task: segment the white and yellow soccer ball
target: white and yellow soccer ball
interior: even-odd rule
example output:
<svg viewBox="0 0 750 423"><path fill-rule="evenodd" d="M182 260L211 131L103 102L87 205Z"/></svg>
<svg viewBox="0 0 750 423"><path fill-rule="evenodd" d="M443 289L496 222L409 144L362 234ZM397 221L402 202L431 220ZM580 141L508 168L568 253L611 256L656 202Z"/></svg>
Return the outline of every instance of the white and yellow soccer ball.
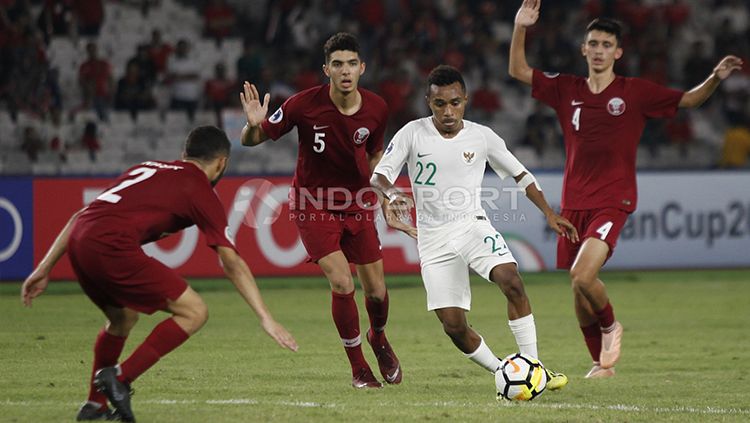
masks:
<svg viewBox="0 0 750 423"><path fill-rule="evenodd" d="M495 380L497 392L497 399L529 401L541 395L545 390L548 380L548 375L542 363L537 359L525 354L519 353L514 353L505 358L501 367L495 374Z"/></svg>

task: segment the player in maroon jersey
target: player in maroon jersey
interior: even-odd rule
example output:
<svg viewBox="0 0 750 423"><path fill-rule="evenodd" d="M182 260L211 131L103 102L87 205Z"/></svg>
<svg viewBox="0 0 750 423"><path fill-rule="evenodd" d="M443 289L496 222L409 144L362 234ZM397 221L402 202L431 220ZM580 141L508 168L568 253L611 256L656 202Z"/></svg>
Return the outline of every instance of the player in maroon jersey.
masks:
<svg viewBox="0 0 750 423"><path fill-rule="evenodd" d="M696 107L702 104L732 72L741 68L743 62L735 56L724 57L704 82L686 92L666 88L642 79L617 76L613 70L614 62L622 56L620 26L616 21L602 18L595 20L588 25L581 51L588 64L588 77L543 73L530 67L525 58L525 29L534 24L539 16L540 0L524 0L516 16L510 51L509 72L515 79L532 86L532 96L555 109L564 134L566 153L561 214L572 222L581 234L581 243L574 244L565 238L558 238L557 267L569 270L574 296L576 314L594 363L586 378L614 376L614 366L620 355L622 326L615 318L604 284L599 278L600 269L612 254L619 234L628 216L636 209L637 195L635 170L637 146L647 119L672 117L679 107Z"/></svg>
<svg viewBox="0 0 750 423"><path fill-rule="evenodd" d="M352 368L352 383L355 388L379 388L383 385L376 379L362 353L358 313L349 263L355 264L359 280L365 292L365 302L370 322L367 338L375 353L381 374L387 383L401 383L402 373L398 360L386 338L384 331L388 315L388 295L385 284L380 244L374 222L374 208L378 207L378 199L369 184L370 174L383 155L383 139L387 117L387 105L381 97L357 86L359 79L366 69L359 56L359 46L355 37L347 33L338 33L327 40L324 47L325 63L322 69L331 82L298 93L291 97L267 119L269 95L265 95L262 102L255 86L246 81L240 97L248 122L242 132L242 145L255 146L269 139L277 140L296 126L298 130L299 154L290 196L290 209L310 259L320 266L331 286L333 318ZM416 236L414 229L394 219L388 219L389 225Z"/></svg>
<svg viewBox="0 0 750 423"><path fill-rule="evenodd" d="M259 318L262 328L281 346L296 352L297 344L285 328L275 321L264 303L249 268L227 236L227 220L225 212L213 188L226 169L231 146L224 132L216 127L205 126L194 129L187 137L182 160L171 162L147 161L129 169L93 202L73 215L36 268L22 286L21 299L27 307L46 289L50 271L66 251L84 292L104 313L108 320L94 343L94 359L89 398L79 412L77 420L117 419L134 422L130 401L130 383L199 330L207 320L207 308L202 299L176 272L143 252L141 245L196 224L205 235L208 246L216 250L227 276ZM171 317L158 324L142 344L124 362L117 363L125 342L140 313L152 314L159 310L171 313ZM108 410L107 398L114 405L115 411Z"/></svg>

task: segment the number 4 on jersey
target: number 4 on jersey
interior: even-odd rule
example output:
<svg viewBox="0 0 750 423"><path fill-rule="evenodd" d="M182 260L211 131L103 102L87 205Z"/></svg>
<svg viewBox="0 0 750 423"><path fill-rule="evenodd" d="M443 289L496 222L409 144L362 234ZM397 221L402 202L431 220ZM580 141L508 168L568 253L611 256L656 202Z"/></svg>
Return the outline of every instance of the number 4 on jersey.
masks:
<svg viewBox="0 0 750 423"><path fill-rule="evenodd" d="M574 111L571 122L573 125L576 131L579 131L580 127L580 120L581 108L577 107Z"/></svg>
<svg viewBox="0 0 750 423"><path fill-rule="evenodd" d="M600 240L605 240L607 236L613 225L613 222L609 221L608 221L597 229L596 231L600 236Z"/></svg>

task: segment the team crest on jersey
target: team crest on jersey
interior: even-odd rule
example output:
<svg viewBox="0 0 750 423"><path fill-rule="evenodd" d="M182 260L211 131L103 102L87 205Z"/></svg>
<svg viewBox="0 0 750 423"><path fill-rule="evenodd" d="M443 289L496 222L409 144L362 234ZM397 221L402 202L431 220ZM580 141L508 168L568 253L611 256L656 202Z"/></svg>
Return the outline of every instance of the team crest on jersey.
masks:
<svg viewBox="0 0 750 423"><path fill-rule="evenodd" d="M625 112L626 108L626 104L623 99L618 97L613 97L615 98L610 99L607 105L607 109L610 114L614 116L620 116Z"/></svg>
<svg viewBox="0 0 750 423"><path fill-rule="evenodd" d="M269 123L275 124L279 123L283 118L283 111L281 107L279 107L269 119Z"/></svg>
<svg viewBox="0 0 750 423"><path fill-rule="evenodd" d="M367 139L369 137L370 133L369 129L365 127L361 127L354 133L353 137L353 141L358 145L364 143Z"/></svg>
<svg viewBox="0 0 750 423"><path fill-rule="evenodd" d="M465 152L467 151L463 152L463 159L464 161L467 165L471 165L475 160L475 158L476 156L474 152Z"/></svg>
<svg viewBox="0 0 750 423"><path fill-rule="evenodd" d="M552 79L557 77L561 74L557 72L543 72L543 75L547 77L548 78Z"/></svg>

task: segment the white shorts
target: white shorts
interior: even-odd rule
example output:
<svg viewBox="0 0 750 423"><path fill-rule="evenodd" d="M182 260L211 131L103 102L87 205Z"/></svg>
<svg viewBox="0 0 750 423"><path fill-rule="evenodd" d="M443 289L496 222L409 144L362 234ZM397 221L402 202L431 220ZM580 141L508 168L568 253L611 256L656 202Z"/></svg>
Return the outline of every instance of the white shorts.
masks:
<svg viewBox="0 0 750 423"><path fill-rule="evenodd" d="M449 307L458 307L468 311L471 305L471 294L469 280L469 268L491 283L490 272L495 266L508 263L517 263L500 233L487 221L479 221L471 222L468 232L450 240L440 248L431 251L427 254L421 254L421 272L427 295L427 310L432 310Z"/></svg>

